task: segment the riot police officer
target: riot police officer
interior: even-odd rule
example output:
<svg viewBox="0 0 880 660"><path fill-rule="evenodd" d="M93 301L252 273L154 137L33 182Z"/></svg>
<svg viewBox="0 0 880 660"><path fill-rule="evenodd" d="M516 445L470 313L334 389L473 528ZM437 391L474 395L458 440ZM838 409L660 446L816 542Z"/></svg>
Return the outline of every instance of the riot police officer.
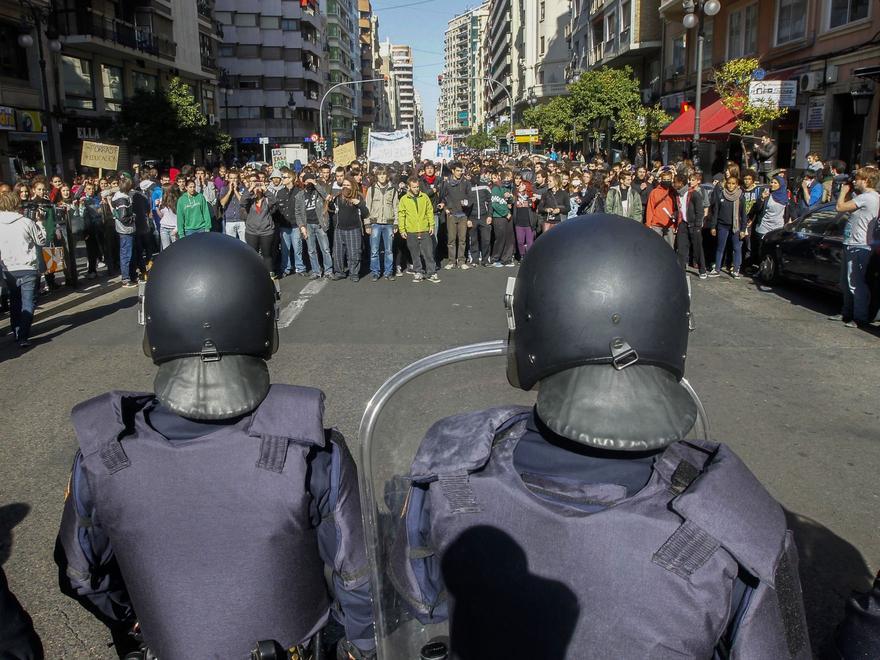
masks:
<svg viewBox="0 0 880 660"><path fill-rule="evenodd" d="M258 641L275 640L285 648L308 644L333 616L345 627L344 645L352 656L369 655L375 645L355 466L341 435L323 425L324 393L312 388L270 384L266 362L276 350L275 288L261 259L243 242L210 232L178 241L156 259L146 287L144 352L158 365L154 393L111 392L77 405L71 416L80 448L75 458L58 541L62 588L117 632L136 624L149 651L163 660L182 658L245 658Z"/></svg>
<svg viewBox="0 0 880 660"><path fill-rule="evenodd" d="M538 389L535 407L497 407L442 419L427 432L411 465L410 488L390 557L389 577L411 611L426 625L447 620L454 658L810 658L794 542L780 506L729 447L693 436L699 401L682 384L688 340L689 294L675 255L650 229L616 216L598 214L568 221L536 242L523 262L509 297L508 382L518 389Z"/></svg>

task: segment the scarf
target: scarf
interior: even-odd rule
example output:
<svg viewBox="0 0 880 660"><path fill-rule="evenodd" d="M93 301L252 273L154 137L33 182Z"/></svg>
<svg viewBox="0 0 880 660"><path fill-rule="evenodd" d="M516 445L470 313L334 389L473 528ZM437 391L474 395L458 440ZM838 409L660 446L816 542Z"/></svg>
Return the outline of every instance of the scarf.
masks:
<svg viewBox="0 0 880 660"><path fill-rule="evenodd" d="M424 174L423 179L428 185L434 185L435 181L436 181L437 177L436 175L430 177Z"/></svg>
<svg viewBox="0 0 880 660"><path fill-rule="evenodd" d="M722 194L725 200L733 203L732 231L738 233L740 230L740 226L739 207L743 192L741 188L737 188L733 193L729 192L726 187L722 187Z"/></svg>
<svg viewBox="0 0 880 660"><path fill-rule="evenodd" d="M776 203L784 205L788 203L787 184L785 180L782 176L773 177L780 183L780 188L776 191L771 191L771 196Z"/></svg>

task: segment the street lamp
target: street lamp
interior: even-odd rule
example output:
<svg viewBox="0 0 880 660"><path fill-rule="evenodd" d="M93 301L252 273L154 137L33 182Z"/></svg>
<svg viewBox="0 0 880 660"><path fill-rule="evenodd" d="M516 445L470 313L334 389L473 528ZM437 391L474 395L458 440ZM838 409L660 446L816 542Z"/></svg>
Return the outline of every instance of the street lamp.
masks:
<svg viewBox="0 0 880 660"><path fill-rule="evenodd" d="M715 16L721 10L721 4L719 0L683 0L683 6L685 13L682 23L687 30L697 28L696 76L695 109L694 128L692 142L692 156L695 168L700 168L700 153L699 149L700 131L701 98L702 90L702 74L704 39L703 16Z"/></svg>
<svg viewBox="0 0 880 660"><path fill-rule="evenodd" d="M864 117L868 115L873 98L873 92L868 88L863 88L850 91L853 105L853 114L858 117Z"/></svg>
<svg viewBox="0 0 880 660"><path fill-rule="evenodd" d="M48 22L54 16L54 8L51 3L48 9L38 6L29 0L19 0L23 13L22 21L17 42L20 47L28 49L34 45L35 40L31 33L34 28L36 32L36 42L38 50L41 86L41 113L45 120L48 145L48 158L44 157L44 165L45 173L48 177L50 172L55 172L56 162L54 132L54 126L50 113L47 78L46 73L46 62L42 38L45 24L45 33L50 51L54 53L60 53L62 46L56 26ZM24 17L29 14L31 23Z"/></svg>
<svg viewBox="0 0 880 660"><path fill-rule="evenodd" d="M534 108L537 104L538 100L533 87L529 91L527 102L530 108ZM529 153L532 154L533 152L533 148L532 135L528 135L529 145ZM511 148L511 154L513 151Z"/></svg>
<svg viewBox="0 0 880 660"><path fill-rule="evenodd" d="M295 140L295 135L296 131L295 124L296 119L295 114L297 108L297 104L292 91L289 91L289 97L287 103L287 107L289 108L291 116L291 141Z"/></svg>

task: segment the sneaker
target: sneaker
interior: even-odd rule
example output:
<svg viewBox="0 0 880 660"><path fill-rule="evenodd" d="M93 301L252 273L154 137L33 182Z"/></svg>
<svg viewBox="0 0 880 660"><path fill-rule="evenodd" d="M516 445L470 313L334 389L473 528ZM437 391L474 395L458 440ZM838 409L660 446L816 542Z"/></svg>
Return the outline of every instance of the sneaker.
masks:
<svg viewBox="0 0 880 660"><path fill-rule="evenodd" d="M281 275L281 278L288 277L291 275L291 271L283 271Z"/></svg>
<svg viewBox="0 0 880 660"><path fill-rule="evenodd" d="M305 271L297 271L296 274L297 276L304 277L308 277L309 275L309 273L308 272L304 270Z"/></svg>
<svg viewBox="0 0 880 660"><path fill-rule="evenodd" d="M499 261L497 261L492 264L492 267L497 268L501 268L505 266Z"/></svg>
<svg viewBox="0 0 880 660"><path fill-rule="evenodd" d="M720 276L720 272L715 269L712 269L712 270L708 272L708 277L713 278L718 277Z"/></svg>
<svg viewBox="0 0 880 660"><path fill-rule="evenodd" d="M393 274L389 274L385 276L385 279L389 281L394 281L396 280L396 276Z"/></svg>
<svg viewBox="0 0 880 660"><path fill-rule="evenodd" d="M403 273L403 268L399 266L396 269L396 274L398 275L402 275Z"/></svg>
<svg viewBox="0 0 880 660"><path fill-rule="evenodd" d="M414 277L413 282L416 283L421 282L424 278L422 274L420 273L416 273Z"/></svg>
<svg viewBox="0 0 880 660"><path fill-rule="evenodd" d="M380 278L380 276L379 275L374 273L374 274L371 275L371 281L373 282L377 282Z"/></svg>
<svg viewBox="0 0 880 660"><path fill-rule="evenodd" d="M844 320L842 315L840 314L834 314L836 315L831 315L827 317L828 320L833 321L842 321Z"/></svg>
<svg viewBox="0 0 880 660"><path fill-rule="evenodd" d="M334 281L338 281L344 279L346 279L346 276L342 274L337 273L333 273L330 278Z"/></svg>
<svg viewBox="0 0 880 660"><path fill-rule="evenodd" d="M122 287L125 288L133 288L137 287L137 283L134 282L129 280L126 280L122 282Z"/></svg>
<svg viewBox="0 0 880 660"><path fill-rule="evenodd" d="M28 340L23 340L18 343L19 347L25 349L31 347L31 342Z"/></svg>
<svg viewBox="0 0 880 660"><path fill-rule="evenodd" d="M333 279L333 275L332 271L328 271L323 274L323 277L327 279Z"/></svg>
<svg viewBox="0 0 880 660"><path fill-rule="evenodd" d="M435 273L433 274L427 278L428 281L434 283L440 283L441 281L437 274Z"/></svg>
<svg viewBox="0 0 880 660"><path fill-rule="evenodd" d="M851 320L843 324L845 328L855 328L859 327L857 323L856 322Z"/></svg>
<svg viewBox="0 0 880 660"><path fill-rule="evenodd" d="M353 283L355 283L359 282L360 278L359 276L351 276L350 279Z"/></svg>
<svg viewBox="0 0 880 660"><path fill-rule="evenodd" d="M731 274L734 279L739 279L743 277L743 276L739 270L733 270Z"/></svg>
<svg viewBox="0 0 880 660"><path fill-rule="evenodd" d="M512 261L504 265L505 267L512 268L516 266L518 264L514 261Z"/></svg>
<svg viewBox="0 0 880 660"><path fill-rule="evenodd" d="M698 277L702 280L708 279L708 274L705 272L700 272Z"/></svg>
<svg viewBox="0 0 880 660"><path fill-rule="evenodd" d="M316 280L321 278L320 274L316 272L311 272L313 273L309 274L309 279L312 280Z"/></svg>
<svg viewBox="0 0 880 660"><path fill-rule="evenodd" d="M460 267L461 270L466 270L470 269L470 267L467 263L463 263Z"/></svg>
<svg viewBox="0 0 880 660"><path fill-rule="evenodd" d="M451 270L455 268L455 264L453 263L449 263L444 266L445 271L446 270Z"/></svg>

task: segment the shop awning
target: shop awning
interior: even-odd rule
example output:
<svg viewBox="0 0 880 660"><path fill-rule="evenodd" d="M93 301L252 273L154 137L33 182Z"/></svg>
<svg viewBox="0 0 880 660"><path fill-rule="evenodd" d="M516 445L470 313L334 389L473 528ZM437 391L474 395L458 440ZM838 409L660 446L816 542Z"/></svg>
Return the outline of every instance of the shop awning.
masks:
<svg viewBox="0 0 880 660"><path fill-rule="evenodd" d="M700 140L719 141L727 140L730 134L737 126L736 115L723 104L720 99L703 108L701 112ZM693 137L695 114L695 110L692 108L680 115L661 132L660 139L666 141L690 141Z"/></svg>

